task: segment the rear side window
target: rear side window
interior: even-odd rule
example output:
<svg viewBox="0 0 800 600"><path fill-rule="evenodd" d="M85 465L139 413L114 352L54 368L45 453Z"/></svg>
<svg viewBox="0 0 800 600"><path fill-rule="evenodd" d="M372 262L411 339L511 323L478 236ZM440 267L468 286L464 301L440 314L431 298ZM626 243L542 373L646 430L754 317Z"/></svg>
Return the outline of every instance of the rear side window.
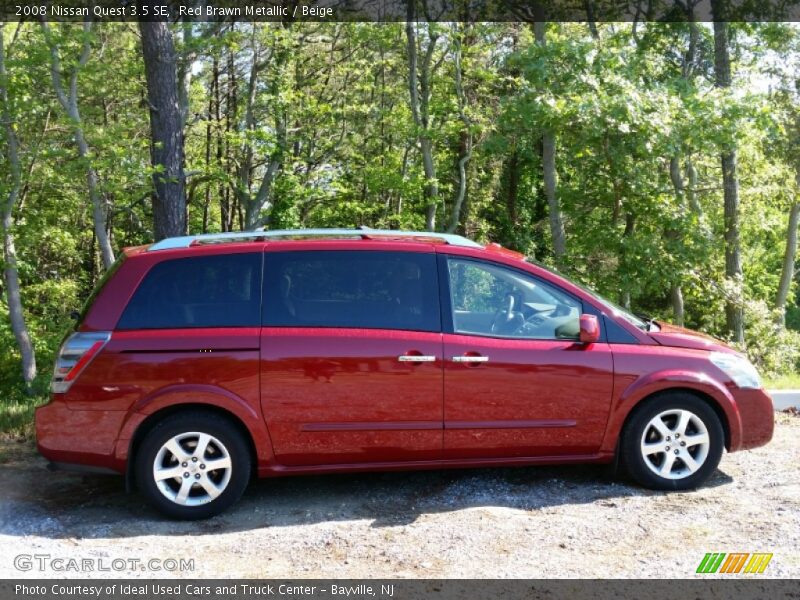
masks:
<svg viewBox="0 0 800 600"><path fill-rule="evenodd" d="M435 255L426 253L354 251L296 251L298 252L266 253L265 263L263 323L268 326L376 328L440 332L440 319Z"/></svg>
<svg viewBox="0 0 800 600"><path fill-rule="evenodd" d="M116 329L145 329L260 326L262 252L235 254L186 258L164 261L154 266L146 275L127 306Z"/></svg>

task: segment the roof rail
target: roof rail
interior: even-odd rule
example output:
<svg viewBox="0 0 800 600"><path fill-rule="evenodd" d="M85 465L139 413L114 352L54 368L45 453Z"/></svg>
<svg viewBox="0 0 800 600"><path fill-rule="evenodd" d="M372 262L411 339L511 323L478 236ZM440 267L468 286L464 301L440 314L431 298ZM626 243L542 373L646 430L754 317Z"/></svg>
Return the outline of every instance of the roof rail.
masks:
<svg viewBox="0 0 800 600"><path fill-rule="evenodd" d="M309 229L235 232L204 234L167 238L153 244L147 250L152 251L185 248L198 244L211 243L220 243L251 240L329 238L354 237L362 239L373 239L384 238L388 239L417 238L439 241L450 245L467 247L482 248L480 244L458 235L434 232L370 229Z"/></svg>

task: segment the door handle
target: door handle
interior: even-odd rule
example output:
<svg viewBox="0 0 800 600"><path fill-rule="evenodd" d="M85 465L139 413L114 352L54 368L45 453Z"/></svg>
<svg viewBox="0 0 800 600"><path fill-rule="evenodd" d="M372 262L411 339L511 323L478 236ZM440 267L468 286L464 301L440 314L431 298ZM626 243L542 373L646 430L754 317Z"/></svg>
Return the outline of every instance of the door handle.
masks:
<svg viewBox="0 0 800 600"><path fill-rule="evenodd" d="M407 354L398 356L397 359L400 362L420 363L425 362L435 362L437 356L429 355L419 355Z"/></svg>
<svg viewBox="0 0 800 600"><path fill-rule="evenodd" d="M453 362L466 363L485 363L489 361L489 356L465 355L467 356L453 356L452 359Z"/></svg>

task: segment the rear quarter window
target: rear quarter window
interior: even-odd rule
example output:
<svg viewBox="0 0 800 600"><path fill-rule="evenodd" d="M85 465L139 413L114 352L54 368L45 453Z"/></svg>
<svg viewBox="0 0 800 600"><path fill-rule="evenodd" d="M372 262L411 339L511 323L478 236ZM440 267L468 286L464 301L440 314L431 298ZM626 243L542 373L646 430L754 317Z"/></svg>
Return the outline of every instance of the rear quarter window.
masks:
<svg viewBox="0 0 800 600"><path fill-rule="evenodd" d="M146 329L260 326L262 252L184 258L164 261L157 264L149 270L126 307L117 325L117 330Z"/></svg>
<svg viewBox="0 0 800 600"><path fill-rule="evenodd" d="M116 260L103 274L95 285L92 291L84 303L74 324L73 330L77 330L83 322L98 296L107 284L119 270L126 258L125 253L120 253Z"/></svg>

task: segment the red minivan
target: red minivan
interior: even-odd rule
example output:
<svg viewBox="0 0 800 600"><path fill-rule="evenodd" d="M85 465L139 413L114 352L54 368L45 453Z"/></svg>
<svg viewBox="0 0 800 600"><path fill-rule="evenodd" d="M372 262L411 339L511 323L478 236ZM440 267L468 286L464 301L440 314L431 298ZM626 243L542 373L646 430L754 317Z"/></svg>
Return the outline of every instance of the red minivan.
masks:
<svg viewBox="0 0 800 600"><path fill-rule="evenodd" d="M373 230L299 230L187 236L125 250L91 297L74 333L63 344L55 366L51 401L35 413L39 452L57 465L124 474L158 510L178 519L206 518L225 510L241 496L251 477L333 472L619 461L637 482L654 489L681 490L701 485L717 467L724 447L730 452L765 445L773 434L773 405L751 363L743 356L713 338L662 323L640 319L587 290L509 250L446 234Z"/></svg>

